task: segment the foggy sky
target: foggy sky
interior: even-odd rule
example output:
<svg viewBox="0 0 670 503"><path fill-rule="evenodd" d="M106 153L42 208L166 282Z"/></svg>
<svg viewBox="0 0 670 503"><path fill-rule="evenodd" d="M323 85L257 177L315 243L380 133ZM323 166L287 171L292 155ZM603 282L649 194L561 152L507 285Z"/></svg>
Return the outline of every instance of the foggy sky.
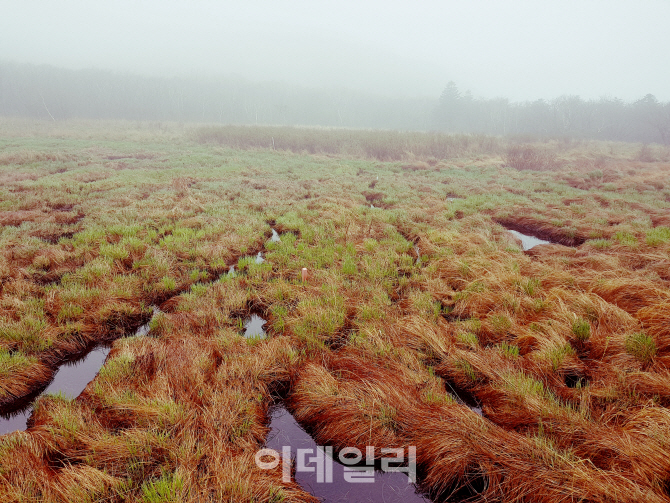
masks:
<svg viewBox="0 0 670 503"><path fill-rule="evenodd" d="M670 0L562 0L376 1L354 0L321 1L248 0L244 1L164 0L69 1L61 0L0 0L0 60L78 68L94 68L163 76L236 75L255 81L279 81L313 87L341 87L390 95L438 97L448 81L455 81L460 90L470 89L475 97L505 97L515 100L551 99L564 94L577 94L584 98L617 97L631 102L651 92L661 101L670 101L670 67L667 54L670 47Z"/></svg>

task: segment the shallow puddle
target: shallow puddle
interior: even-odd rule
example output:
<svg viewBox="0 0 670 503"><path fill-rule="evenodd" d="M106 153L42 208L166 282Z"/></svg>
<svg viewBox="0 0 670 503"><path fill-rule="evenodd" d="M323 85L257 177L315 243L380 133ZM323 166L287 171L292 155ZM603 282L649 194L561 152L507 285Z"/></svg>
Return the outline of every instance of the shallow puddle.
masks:
<svg viewBox="0 0 670 503"><path fill-rule="evenodd" d="M459 404L467 406L469 408L478 415L483 416L482 406L476 398L470 393L461 389L457 388L456 386L445 380L445 386L446 390Z"/></svg>
<svg viewBox="0 0 670 503"><path fill-rule="evenodd" d="M270 241L273 242L280 242L281 240L279 235L275 229L273 227L272 230L272 235Z"/></svg>
<svg viewBox="0 0 670 503"><path fill-rule="evenodd" d="M550 244L550 241L543 240L532 236L526 235L514 230L507 230L516 237L520 239L522 243L522 247L524 251L528 250L538 245L543 244Z"/></svg>
<svg viewBox="0 0 670 503"><path fill-rule="evenodd" d="M337 462L338 455L333 453L334 459L327 456L317 445L310 435L303 430L289 412L283 406L273 409L271 416L270 431L265 448L272 449L281 454L283 449L290 447L290 454L296 464L295 480L306 491L327 503L357 502L362 503L411 503L428 502L429 500L417 494L415 485L409 481L408 477L404 472L375 471L372 466L358 465L358 471ZM362 461L365 462L365 452L362 452ZM298 449L306 450L299 453Z"/></svg>
<svg viewBox="0 0 670 503"><path fill-rule="evenodd" d="M41 394L49 393L54 394L59 392L70 398L76 398L97 374L111 349L110 347L97 347L80 359L63 363L57 371L52 381ZM28 402L25 408L5 414L0 414L0 434L4 434L19 430L25 430L27 426L27 421L33 411L32 402Z"/></svg>
<svg viewBox="0 0 670 503"><path fill-rule="evenodd" d="M259 251L255 259L255 262L258 264L262 263L265 261L262 255L262 252Z"/></svg>
<svg viewBox="0 0 670 503"><path fill-rule="evenodd" d="M267 336L266 332L263 330L263 326L268 322L257 314L252 314L251 317L245 320L244 327L245 330L244 335L245 338L254 337L261 337L263 338Z"/></svg>
<svg viewBox="0 0 670 503"><path fill-rule="evenodd" d="M61 364L49 385L43 390L37 393L33 398L25 400L22 407L10 412L0 414L0 435L27 428L27 421L32 413L34 401L43 394L49 393L53 394L61 393L70 398L76 398L95 377L104 363L110 351L112 346L97 346L82 357ZM150 331L150 322L139 327L133 335L138 336L146 336ZM162 311L154 307L154 316Z"/></svg>

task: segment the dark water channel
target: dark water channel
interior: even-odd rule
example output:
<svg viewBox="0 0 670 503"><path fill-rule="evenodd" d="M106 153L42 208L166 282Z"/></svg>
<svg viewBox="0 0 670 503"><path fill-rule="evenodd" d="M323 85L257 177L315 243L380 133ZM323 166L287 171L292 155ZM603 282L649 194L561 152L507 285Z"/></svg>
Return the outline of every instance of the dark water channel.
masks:
<svg viewBox="0 0 670 503"><path fill-rule="evenodd" d="M111 348L102 346L94 349L78 360L63 363L57 371L52 381L36 398L45 393L62 393L69 398L74 398L80 394L91 380L95 377L102 366ZM33 410L33 400L28 400L24 407L12 412L0 414L0 434L4 434L19 430L26 430L27 422Z"/></svg>
<svg viewBox="0 0 670 503"><path fill-rule="evenodd" d="M303 489L327 503L342 503L346 502L367 503L417 503L431 501L416 493L416 486L410 482L407 473L375 470L374 466L366 465L366 452L361 453L362 461L354 467L346 466L337 461L341 457L348 458L349 454L329 454L319 447L308 433L304 431L289 412L281 405L272 410L270 428L266 448L275 450L280 456L284 449L290 448L290 457L294 459L296 468L295 479ZM374 449L380 449L384 446L378 446ZM405 450L405 458L409 454Z"/></svg>
<svg viewBox="0 0 670 503"><path fill-rule="evenodd" d="M61 364L48 386L23 400L14 410L0 413L0 435L26 429L28 420L32 413L34 401L43 394L49 393L53 394L60 393L69 398L76 398L95 377L104 363L111 349L111 345L98 345L83 355ZM150 322L138 328L133 335L138 336L146 336L150 331ZM154 316L161 311L154 307Z"/></svg>
<svg viewBox="0 0 670 503"><path fill-rule="evenodd" d="M550 241L543 240L532 236L526 235L514 230L508 230L510 233L521 240L523 250L525 251L530 249L537 245L544 244L550 244Z"/></svg>
<svg viewBox="0 0 670 503"><path fill-rule="evenodd" d="M467 406L469 408L478 415L483 416L482 406L475 396L467 391L459 388L454 384L445 379L445 386L446 390L459 404Z"/></svg>

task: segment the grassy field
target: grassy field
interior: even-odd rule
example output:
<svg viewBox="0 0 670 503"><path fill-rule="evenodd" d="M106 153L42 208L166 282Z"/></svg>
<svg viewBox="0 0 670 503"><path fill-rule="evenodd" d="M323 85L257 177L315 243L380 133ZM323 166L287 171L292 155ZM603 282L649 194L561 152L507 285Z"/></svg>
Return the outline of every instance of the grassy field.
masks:
<svg viewBox="0 0 670 503"><path fill-rule="evenodd" d="M416 447L421 485L434 501L529 502L670 502L670 157L668 147L572 141L527 142L481 137L338 130L188 126L156 123L40 123L0 120L0 404L7 408L48 381L62 360L102 341L116 340L105 366L76 400L49 394L38 399L28 430L0 436L0 501L146 501L315 502L298 484L282 482L281 468L260 471L253 459L268 433L269 407L279 399L320 444L336 447ZM267 339L241 337L241 322L253 312L267 318ZM556 242L523 251L506 227ZM146 337L126 337L152 317L153 305L161 308ZM482 417L454 397L457 393L478 401ZM280 234L281 242L269 242L272 227ZM252 259L261 250L266 262Z"/></svg>

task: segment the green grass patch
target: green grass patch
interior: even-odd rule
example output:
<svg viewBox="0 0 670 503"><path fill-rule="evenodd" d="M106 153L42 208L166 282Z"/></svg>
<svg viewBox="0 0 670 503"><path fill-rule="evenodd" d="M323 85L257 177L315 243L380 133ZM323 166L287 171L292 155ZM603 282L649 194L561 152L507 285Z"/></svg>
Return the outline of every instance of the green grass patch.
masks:
<svg viewBox="0 0 670 503"><path fill-rule="evenodd" d="M645 333L641 332L639 333L635 333L627 336L625 340L625 350L644 364L649 364L657 352L657 346L653 338Z"/></svg>
<svg viewBox="0 0 670 503"><path fill-rule="evenodd" d="M576 339L583 342L589 339L591 334L591 330L590 323L586 320L582 318L578 318L573 322L572 327L572 332Z"/></svg>
<svg viewBox="0 0 670 503"><path fill-rule="evenodd" d="M175 473L164 473L161 477L155 480L146 482L142 485L142 501L145 503L176 503L182 501L182 493L184 486L183 480Z"/></svg>
<svg viewBox="0 0 670 503"><path fill-rule="evenodd" d="M670 228L666 227L657 227L652 229L651 229L646 232L646 243L650 246L658 246L662 244L668 243L670 240Z"/></svg>

